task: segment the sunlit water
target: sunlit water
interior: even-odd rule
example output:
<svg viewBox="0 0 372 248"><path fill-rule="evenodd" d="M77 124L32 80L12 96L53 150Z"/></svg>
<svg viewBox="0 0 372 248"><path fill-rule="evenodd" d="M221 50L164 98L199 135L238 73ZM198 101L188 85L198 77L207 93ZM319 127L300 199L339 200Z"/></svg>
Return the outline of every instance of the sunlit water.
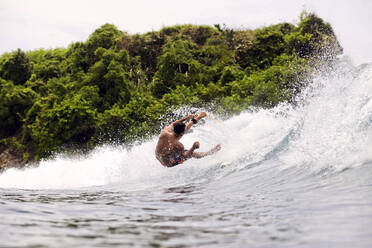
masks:
<svg viewBox="0 0 372 248"><path fill-rule="evenodd" d="M372 247L372 65L356 70L345 63L339 65L324 77L317 78L314 85L306 93L303 106L280 106L275 109L244 113L223 122L209 118L182 139L187 148L196 140L200 141L202 150L209 149L221 142L223 149L216 155L199 160L190 160L175 168L165 168L155 161L154 150L156 139L130 148L109 146L97 149L88 157L78 159L60 156L52 160L42 162L39 167L22 170L11 169L0 175L0 247L229 247Z"/></svg>

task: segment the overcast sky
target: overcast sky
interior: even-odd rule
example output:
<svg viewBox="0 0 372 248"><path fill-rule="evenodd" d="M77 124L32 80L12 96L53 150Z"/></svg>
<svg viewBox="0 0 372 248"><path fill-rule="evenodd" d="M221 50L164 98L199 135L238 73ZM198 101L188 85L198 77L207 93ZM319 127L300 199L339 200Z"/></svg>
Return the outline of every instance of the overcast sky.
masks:
<svg viewBox="0 0 372 248"><path fill-rule="evenodd" d="M121 30L132 34L158 30L164 26L189 23L194 24L225 24L230 27L241 28L253 28L285 21L296 23L302 10L313 11L326 21L331 23L344 49L345 54L349 55L355 64L359 64L372 61L372 1L368 0L232 0L189 0L183 1L169 0L41 0L0 0L0 54L20 48L25 51L40 48L66 47L73 42L86 40L93 31L105 23L111 23L115 25Z"/></svg>

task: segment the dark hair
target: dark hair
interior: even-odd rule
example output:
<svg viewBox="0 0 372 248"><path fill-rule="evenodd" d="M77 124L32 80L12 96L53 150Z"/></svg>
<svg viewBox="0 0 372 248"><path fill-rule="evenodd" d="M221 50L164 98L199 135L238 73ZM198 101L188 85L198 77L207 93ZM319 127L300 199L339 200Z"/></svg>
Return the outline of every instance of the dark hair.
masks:
<svg viewBox="0 0 372 248"><path fill-rule="evenodd" d="M179 123L175 125L174 128L174 132L177 134L182 134L185 130L185 126L187 126L183 123Z"/></svg>

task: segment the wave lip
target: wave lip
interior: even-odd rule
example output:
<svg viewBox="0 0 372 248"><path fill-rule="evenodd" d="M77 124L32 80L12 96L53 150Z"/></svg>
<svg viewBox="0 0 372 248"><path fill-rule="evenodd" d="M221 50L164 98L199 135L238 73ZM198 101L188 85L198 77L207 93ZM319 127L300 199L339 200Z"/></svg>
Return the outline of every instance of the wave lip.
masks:
<svg viewBox="0 0 372 248"><path fill-rule="evenodd" d="M296 131L297 135L289 144L288 151L281 156L281 158L286 167L295 166L305 166L315 171L319 171L327 169L334 171L340 171L346 168L358 166L372 159L371 145L372 145L371 125L372 111L372 66L366 67L357 74L351 73L349 67L341 66L329 75L317 78L318 87L309 101L310 103L297 112L302 112L299 119L300 124L300 129Z"/></svg>

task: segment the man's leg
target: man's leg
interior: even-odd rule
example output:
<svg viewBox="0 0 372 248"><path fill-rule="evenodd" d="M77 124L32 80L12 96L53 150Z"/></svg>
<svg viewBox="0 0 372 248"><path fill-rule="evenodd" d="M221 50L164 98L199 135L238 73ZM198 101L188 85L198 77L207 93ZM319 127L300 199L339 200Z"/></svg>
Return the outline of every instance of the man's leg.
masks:
<svg viewBox="0 0 372 248"><path fill-rule="evenodd" d="M221 149L221 145L219 144L210 150L206 152L196 152L192 149L191 149L185 153L185 159L192 158L190 157L199 159L209 155L211 155L215 153Z"/></svg>

